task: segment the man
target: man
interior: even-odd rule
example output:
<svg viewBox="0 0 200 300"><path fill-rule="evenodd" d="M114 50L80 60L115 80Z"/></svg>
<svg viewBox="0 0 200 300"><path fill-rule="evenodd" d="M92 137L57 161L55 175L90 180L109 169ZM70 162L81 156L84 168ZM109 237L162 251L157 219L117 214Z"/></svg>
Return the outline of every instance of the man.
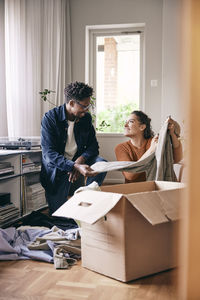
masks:
<svg viewBox="0 0 200 300"><path fill-rule="evenodd" d="M91 116L88 112L91 102L90 98L93 93L93 88L81 82L75 82L68 85L64 91L66 103L47 112L42 119L41 128L42 163L41 178L41 182L45 190L46 198L49 205L49 212L51 214L67 201L67 195L72 195L75 189L84 185L84 177L87 177L86 186L94 181L101 185L107 173L96 174L89 166L99 161L105 160L97 155L99 154L98 148L99 148L94 129Z"/></svg>

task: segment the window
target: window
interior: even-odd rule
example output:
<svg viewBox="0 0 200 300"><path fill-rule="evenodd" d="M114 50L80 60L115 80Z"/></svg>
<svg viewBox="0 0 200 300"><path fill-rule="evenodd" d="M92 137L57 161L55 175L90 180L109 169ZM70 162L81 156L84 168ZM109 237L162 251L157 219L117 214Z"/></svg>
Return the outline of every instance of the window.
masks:
<svg viewBox="0 0 200 300"><path fill-rule="evenodd" d="M143 76L142 72L143 50L143 31L132 27L128 28L116 28L102 29L88 28L88 52L86 48L86 53L88 56L87 76L87 80L94 88L96 92L95 98L96 108L95 112L96 116L96 124L97 132L112 133L122 133L124 121L130 113L131 111L142 108L142 92Z"/></svg>

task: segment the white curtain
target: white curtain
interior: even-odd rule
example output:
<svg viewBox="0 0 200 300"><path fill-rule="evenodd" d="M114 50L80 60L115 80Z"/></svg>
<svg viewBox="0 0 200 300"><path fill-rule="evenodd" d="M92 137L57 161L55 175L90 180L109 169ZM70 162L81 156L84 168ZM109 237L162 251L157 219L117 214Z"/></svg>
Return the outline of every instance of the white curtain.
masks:
<svg viewBox="0 0 200 300"><path fill-rule="evenodd" d="M71 66L69 14L69 0L5 0L5 55L6 77L6 95L7 113L8 137L36 136L40 135L40 124L43 113L54 107L46 102L42 102L39 92L45 88L56 91L51 97L51 101L58 105L64 103L64 99L63 92L65 85L71 81Z"/></svg>
<svg viewBox="0 0 200 300"><path fill-rule="evenodd" d="M8 135L7 120L6 102L6 98L5 71L5 35L4 28L5 30L4 21L4 1L2 0L0 0L0 137L4 137Z"/></svg>

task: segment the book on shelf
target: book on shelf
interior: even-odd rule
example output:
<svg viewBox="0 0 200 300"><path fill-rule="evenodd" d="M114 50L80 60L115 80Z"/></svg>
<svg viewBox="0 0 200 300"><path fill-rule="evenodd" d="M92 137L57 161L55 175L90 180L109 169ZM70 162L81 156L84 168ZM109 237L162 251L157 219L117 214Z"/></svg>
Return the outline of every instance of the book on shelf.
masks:
<svg viewBox="0 0 200 300"><path fill-rule="evenodd" d="M36 183L31 185L26 186L26 189L27 193L32 194L43 193L44 191L44 189L40 183Z"/></svg>
<svg viewBox="0 0 200 300"><path fill-rule="evenodd" d="M2 215L8 211L12 211L16 209L15 205L12 203L8 204L7 204L3 206L0 206L0 215Z"/></svg>
<svg viewBox="0 0 200 300"><path fill-rule="evenodd" d="M0 216L0 222L3 221L7 220L13 217L18 217L19 216L19 212L17 209L16 211L8 212L7 214L1 215Z"/></svg>
<svg viewBox="0 0 200 300"><path fill-rule="evenodd" d="M0 176L9 175L14 174L14 167L12 166L4 168L0 168Z"/></svg>
<svg viewBox="0 0 200 300"><path fill-rule="evenodd" d="M23 164L22 171L23 169L23 173L35 172L36 171L41 171L41 164L31 163L27 164Z"/></svg>
<svg viewBox="0 0 200 300"><path fill-rule="evenodd" d="M25 200L26 211L37 209L42 207L46 205L45 191L44 189L39 182L37 183L36 183L25 186L25 195L24 193Z"/></svg>
<svg viewBox="0 0 200 300"><path fill-rule="evenodd" d="M0 169L8 168L11 167L11 162L0 162Z"/></svg>
<svg viewBox="0 0 200 300"><path fill-rule="evenodd" d="M14 173L14 167L10 164L12 163L5 161L7 162L0 162L0 176L7 175L15 174Z"/></svg>
<svg viewBox="0 0 200 300"><path fill-rule="evenodd" d="M16 218L20 217L20 212L18 208L12 203L8 203L10 204L6 204L2 206L0 206L0 226L2 226L4 225L9 221L16 219Z"/></svg>

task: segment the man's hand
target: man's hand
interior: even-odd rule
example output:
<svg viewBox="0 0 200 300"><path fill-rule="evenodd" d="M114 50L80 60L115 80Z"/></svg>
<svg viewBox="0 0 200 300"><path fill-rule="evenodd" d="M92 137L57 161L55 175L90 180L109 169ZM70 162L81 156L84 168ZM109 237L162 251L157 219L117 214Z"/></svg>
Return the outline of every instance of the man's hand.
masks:
<svg viewBox="0 0 200 300"><path fill-rule="evenodd" d="M69 177L68 181L73 183L74 182L79 178L80 174L80 172L74 168L72 172L68 172ZM82 156L81 156L77 158L75 162L77 164L84 164L85 162L85 158Z"/></svg>
<svg viewBox="0 0 200 300"><path fill-rule="evenodd" d="M85 158L83 156L79 156L76 160L75 163L80 164L85 164Z"/></svg>
<svg viewBox="0 0 200 300"><path fill-rule="evenodd" d="M90 177L95 176L99 173L97 173L92 169L91 169L89 165L83 164L79 164L75 163L74 165L74 169L81 173L83 176Z"/></svg>
<svg viewBox="0 0 200 300"><path fill-rule="evenodd" d="M74 182L79 178L80 174L78 170L74 169L72 172L68 172L69 177L68 181L69 179L69 182L73 183Z"/></svg>
<svg viewBox="0 0 200 300"><path fill-rule="evenodd" d="M89 177L96 176L98 173L91 169L89 165L85 164L85 158L82 156L81 156L77 158L75 162L73 171L68 173L69 175L69 181L72 182L72 183L76 181L80 175L81 174L86 177Z"/></svg>

